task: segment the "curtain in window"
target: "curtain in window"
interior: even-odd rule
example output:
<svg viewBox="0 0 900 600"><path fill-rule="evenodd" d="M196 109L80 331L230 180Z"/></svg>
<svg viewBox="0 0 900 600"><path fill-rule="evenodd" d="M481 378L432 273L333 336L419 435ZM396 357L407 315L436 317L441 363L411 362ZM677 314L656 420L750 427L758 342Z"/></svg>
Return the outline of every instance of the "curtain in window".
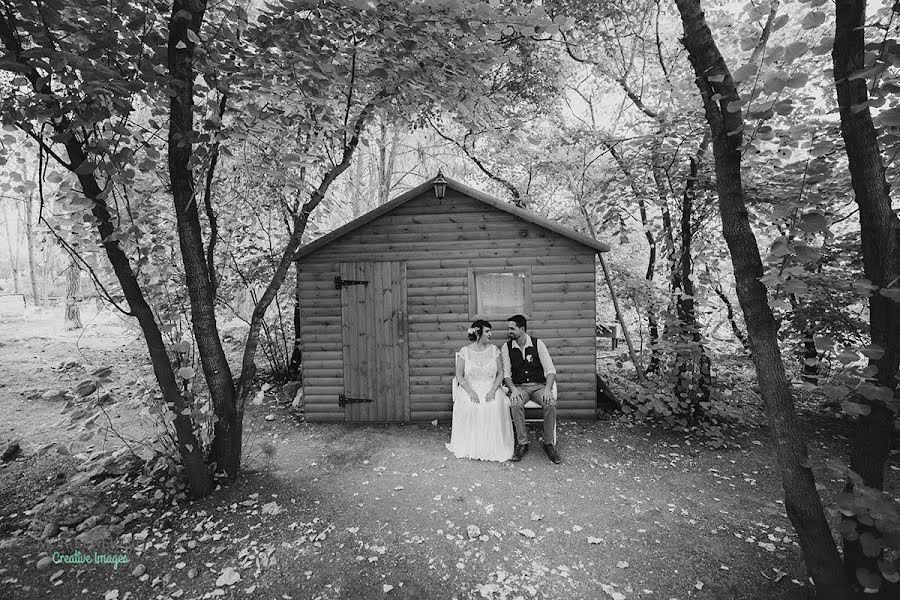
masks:
<svg viewBox="0 0 900 600"><path fill-rule="evenodd" d="M477 311L480 315L510 315L525 312L525 291L526 277L524 273L475 273Z"/></svg>

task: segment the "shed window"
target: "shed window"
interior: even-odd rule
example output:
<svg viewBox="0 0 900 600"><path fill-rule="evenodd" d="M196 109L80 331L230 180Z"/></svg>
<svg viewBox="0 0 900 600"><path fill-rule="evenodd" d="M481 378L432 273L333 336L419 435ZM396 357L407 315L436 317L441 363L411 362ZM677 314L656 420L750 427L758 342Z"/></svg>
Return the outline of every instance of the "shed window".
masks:
<svg viewBox="0 0 900 600"><path fill-rule="evenodd" d="M522 314L527 317L531 312L531 269L484 269L476 268L469 271L469 306L470 318L504 319L515 314Z"/></svg>

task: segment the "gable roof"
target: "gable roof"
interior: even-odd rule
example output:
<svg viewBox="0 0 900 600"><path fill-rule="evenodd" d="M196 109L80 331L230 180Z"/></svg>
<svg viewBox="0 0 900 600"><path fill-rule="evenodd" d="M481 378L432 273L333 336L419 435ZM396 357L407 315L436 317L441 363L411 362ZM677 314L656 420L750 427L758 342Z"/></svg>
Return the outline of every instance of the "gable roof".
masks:
<svg viewBox="0 0 900 600"><path fill-rule="evenodd" d="M610 251L610 245L563 226L549 219L496 198L452 179L446 177L447 187L495 208L554 232L591 248L598 252ZM334 241L432 189L434 178L406 192L386 203L298 249L295 258L297 260Z"/></svg>

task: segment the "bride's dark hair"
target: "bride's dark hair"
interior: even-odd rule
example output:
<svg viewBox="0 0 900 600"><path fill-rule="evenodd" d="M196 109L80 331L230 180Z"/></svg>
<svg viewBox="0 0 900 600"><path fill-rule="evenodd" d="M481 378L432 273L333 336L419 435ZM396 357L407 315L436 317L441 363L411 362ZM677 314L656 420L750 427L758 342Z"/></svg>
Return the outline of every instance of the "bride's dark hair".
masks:
<svg viewBox="0 0 900 600"><path fill-rule="evenodd" d="M468 331L468 339L471 341L477 341L483 334L484 328L492 329L491 323L485 320L481 319L476 319L472 324Z"/></svg>

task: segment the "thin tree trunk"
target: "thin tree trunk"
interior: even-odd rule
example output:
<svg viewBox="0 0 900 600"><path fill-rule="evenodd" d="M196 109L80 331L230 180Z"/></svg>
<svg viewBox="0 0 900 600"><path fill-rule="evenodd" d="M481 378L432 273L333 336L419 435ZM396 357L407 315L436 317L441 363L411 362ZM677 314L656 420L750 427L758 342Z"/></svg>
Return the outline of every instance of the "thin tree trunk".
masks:
<svg viewBox="0 0 900 600"><path fill-rule="evenodd" d="M657 246L656 241L650 229L649 222L644 195L638 187L628 164L615 148L614 144L608 144L607 147L628 181L637 202L643 231L649 247L649 255L645 278L648 282L652 282L656 268ZM651 302L646 315L650 340L651 357L647 369L647 373L656 373L659 368L659 352L658 348L659 334L659 328L657 318Z"/></svg>
<svg viewBox="0 0 900 600"><path fill-rule="evenodd" d="M388 200L390 181L390 175L388 163L388 154L387 127L382 119L379 124L379 136L377 140L378 153L377 156L377 183L378 197L377 201L379 206L385 204Z"/></svg>
<svg viewBox="0 0 900 600"><path fill-rule="evenodd" d="M294 342L289 367L289 374L291 378L296 380L300 378L302 361L301 332L300 293L300 278L301 272L299 264L295 262L296 278L294 297L293 324L294 334Z"/></svg>
<svg viewBox="0 0 900 600"><path fill-rule="evenodd" d="M206 0L174 0L169 24L168 63L174 89L170 102L170 121L168 143L168 163L180 246L191 310L191 320L202 367L216 415L212 448L216 471L224 472L232 482L237 476L240 468L242 425L242 415L237 411L234 381L216 324L214 284L205 253L192 169L189 164L193 149L187 140L193 133L193 86L195 74L192 63L195 44L188 36L189 29L198 35L206 9ZM182 18L186 11L191 18Z"/></svg>
<svg viewBox="0 0 900 600"><path fill-rule="evenodd" d="M868 97L865 77L851 79L850 75L862 69L865 63L865 36L866 2L862 0L837 0L836 5L835 39L832 53L834 78L841 123L841 131L847 154L855 200L859 208L862 254L866 278L879 288L897 287L900 275L900 221L893 211L877 136L867 103ZM856 398L870 407L869 414L856 419L850 459L851 469L861 476L864 485L883 490L885 464L890 451L894 416L883 401ZM886 397L897 398L897 373L900 362L900 303L877 291L869 297L870 330L871 342L885 351L880 358L870 359L869 364L877 368L877 383L884 388ZM844 541L844 549L846 572L855 581L859 568L878 574L877 560L881 556L866 556L859 541ZM860 532L873 530L850 516Z"/></svg>
<svg viewBox="0 0 900 600"><path fill-rule="evenodd" d="M628 348L629 354L635 367L637 378L643 384L646 380L645 374L635 350L622 312L617 298L608 267L602 252L597 252L614 307L618 323L621 325L624 337ZM597 239L596 230L588 212L583 196L577 195L577 201L589 231L592 238ZM621 405L617 400L616 404Z"/></svg>
<svg viewBox="0 0 900 600"><path fill-rule="evenodd" d="M687 51L703 101L714 150L716 182L723 232L732 258L739 300L745 316L757 375L771 431L785 495L785 509L796 531L807 567L816 585L817 596L823 599L847 599L851 597L850 588L819 497L796 415L777 340L777 324L768 303L766 288L761 282L763 267L756 239L749 222L741 179L741 152L743 121L741 111L729 112L726 108L729 102L739 99L735 84L709 29L698 0L676 0L684 28L683 43Z"/></svg>
<svg viewBox="0 0 900 600"><path fill-rule="evenodd" d="M749 356L752 354L750 345L745 333L741 329L736 320L736 315L732 303L723 289L720 282L716 280L713 286L713 290L723 303L726 309L727 318L731 327L733 333L735 337L740 343ZM706 271L710 281L714 281L707 265Z"/></svg>
<svg viewBox="0 0 900 600"><path fill-rule="evenodd" d="M679 381L683 394L690 400L690 416L695 422L702 413L702 404L709 401L711 389L711 360L703 344L695 308L694 296L695 292L692 277L691 243L693 234L691 223L695 186L699 172L699 159L706 147L702 146L697 157L690 157L690 172L684 188L681 224L681 250L678 283L682 289L676 291L676 312L685 338L690 341L681 361ZM692 392L694 381L697 385L696 392ZM688 369L688 360L690 360L692 369ZM695 373L695 376L688 376L688 372Z"/></svg>
<svg viewBox="0 0 900 600"><path fill-rule="evenodd" d="M17 223L21 220L22 211L19 203L15 203L16 209L16 215L20 218L16 220L16 234L14 237L9 224L14 220L7 216L4 210L6 232L12 273L13 277L14 293L19 295L20 291L19 253L19 233L21 230Z"/></svg>
<svg viewBox="0 0 900 600"><path fill-rule="evenodd" d="M24 226L26 241L29 272L32 294L32 301L35 306L42 306L41 295L39 290L38 275L38 269L36 261L34 242L35 232L33 197L34 195L30 194L24 198L25 210Z"/></svg>
<svg viewBox="0 0 900 600"><path fill-rule="evenodd" d="M67 329L81 329L82 325L80 315L80 308L79 303L81 299L80 288L80 277L81 271L76 260L72 258L66 273L67 286L66 290L65 323Z"/></svg>
<svg viewBox="0 0 900 600"><path fill-rule="evenodd" d="M302 237L312 212L321 202L334 180L348 168L358 145L362 129L375 108L386 96L386 92L382 91L377 94L359 113L354 123L352 135L345 145L341 161L332 167L293 220L293 230L280 259L270 282L254 307L241 361L241 371L237 386L238 413L242 415L244 407L256 373L255 357L265 313L281 286L300 246Z"/></svg>

